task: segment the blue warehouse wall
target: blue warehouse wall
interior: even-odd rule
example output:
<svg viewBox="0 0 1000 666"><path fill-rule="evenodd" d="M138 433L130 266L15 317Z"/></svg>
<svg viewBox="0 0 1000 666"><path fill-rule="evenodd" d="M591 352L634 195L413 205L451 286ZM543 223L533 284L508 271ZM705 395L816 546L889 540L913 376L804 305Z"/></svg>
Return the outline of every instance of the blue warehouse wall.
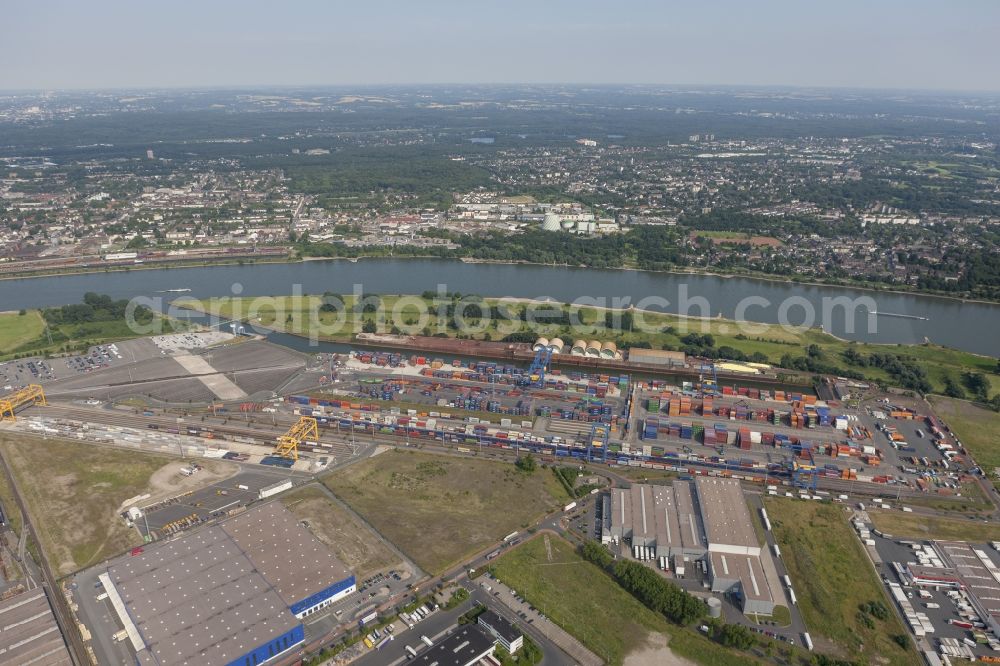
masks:
<svg viewBox="0 0 1000 666"><path fill-rule="evenodd" d="M300 624L288 632L269 641L256 648L252 651L228 663L227 666L257 666L294 647L304 642L304 627Z"/></svg>
<svg viewBox="0 0 1000 666"><path fill-rule="evenodd" d="M351 576L294 604L290 608L291 612L296 615L302 612L351 587L356 584L355 575Z"/></svg>

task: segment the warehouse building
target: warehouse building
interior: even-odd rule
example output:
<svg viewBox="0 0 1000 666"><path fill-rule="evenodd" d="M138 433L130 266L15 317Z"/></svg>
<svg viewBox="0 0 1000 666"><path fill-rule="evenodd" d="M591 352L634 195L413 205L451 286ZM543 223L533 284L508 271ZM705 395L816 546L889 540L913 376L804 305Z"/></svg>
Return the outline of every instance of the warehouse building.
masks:
<svg viewBox="0 0 1000 666"><path fill-rule="evenodd" d="M674 481L670 487L636 484L627 489L615 488L603 503L602 518L602 541L606 543L623 543L653 550L657 558L663 557L704 561L713 592L730 594L738 599L745 613L772 614L774 605L773 593L761 561L761 550L740 483L736 480L699 476L693 481Z"/></svg>
<svg viewBox="0 0 1000 666"><path fill-rule="evenodd" d="M29 591L24 591L0 601L0 666L21 666L28 664L35 666L69 666L73 663L45 593L40 587Z"/></svg>
<svg viewBox="0 0 1000 666"><path fill-rule="evenodd" d="M182 537L149 545L109 562L99 578L141 666L187 664L234 666L261 666L298 648L306 640L301 620L356 590L354 576L281 504L273 502Z"/></svg>
<svg viewBox="0 0 1000 666"><path fill-rule="evenodd" d="M628 360L633 363L639 363L653 365L672 366L683 367L686 363L686 356L684 352L677 351L631 348L628 352Z"/></svg>

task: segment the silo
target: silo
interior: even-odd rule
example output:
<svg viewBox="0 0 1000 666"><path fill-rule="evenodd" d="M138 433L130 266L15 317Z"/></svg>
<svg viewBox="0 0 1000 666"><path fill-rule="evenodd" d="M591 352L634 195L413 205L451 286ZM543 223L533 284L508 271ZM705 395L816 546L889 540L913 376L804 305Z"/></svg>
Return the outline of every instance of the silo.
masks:
<svg viewBox="0 0 1000 666"><path fill-rule="evenodd" d="M552 350L554 354L559 354L563 352L565 345L564 341L560 338L556 337L550 340L548 346Z"/></svg>
<svg viewBox="0 0 1000 666"><path fill-rule="evenodd" d="M533 346L533 351L538 351L543 348L548 347L549 343L548 339L544 337L539 337L536 341Z"/></svg>
<svg viewBox="0 0 1000 666"><path fill-rule="evenodd" d="M571 354L575 356L583 356L586 354L587 342L581 339L574 342L571 349Z"/></svg>
<svg viewBox="0 0 1000 666"><path fill-rule="evenodd" d="M599 357L601 350L602 346L600 341L596 341L587 342L586 353L587 356Z"/></svg>
<svg viewBox="0 0 1000 666"><path fill-rule="evenodd" d="M713 597L708 597L706 601L709 611L709 617L714 618L720 618L722 613L722 605L720 599Z"/></svg>
<svg viewBox="0 0 1000 666"><path fill-rule="evenodd" d="M602 344L600 352L601 357L611 359L615 358L617 351L617 347L614 342L608 341Z"/></svg>

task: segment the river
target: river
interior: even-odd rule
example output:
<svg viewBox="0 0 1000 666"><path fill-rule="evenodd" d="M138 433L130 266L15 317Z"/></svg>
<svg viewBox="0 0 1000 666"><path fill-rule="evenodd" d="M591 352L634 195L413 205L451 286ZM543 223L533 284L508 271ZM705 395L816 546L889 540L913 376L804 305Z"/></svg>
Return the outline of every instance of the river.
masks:
<svg viewBox="0 0 1000 666"><path fill-rule="evenodd" d="M355 262L336 261L131 270L0 281L0 311L78 303L88 290L121 298L143 296L168 300L181 294L162 292L172 289L189 289L192 297L279 295L291 293L296 284L306 294L351 293L360 288L367 293L418 293L444 285L444 290L498 297L550 298L565 302L586 298L613 305L612 299L629 298L625 303L660 311L734 318L740 303L749 297L760 298L743 311L743 320L777 324L786 308L788 321L796 325L808 321L844 339L887 344L931 342L989 356L1000 356L1000 305L967 302L924 295L873 292L859 289L806 285L749 278L527 265L480 264L428 259L372 259ZM827 307L831 299L844 297L866 303L855 308ZM806 308L816 314L807 320ZM870 307L882 314L869 315ZM925 319L900 317L898 313ZM703 298L704 310L696 305Z"/></svg>

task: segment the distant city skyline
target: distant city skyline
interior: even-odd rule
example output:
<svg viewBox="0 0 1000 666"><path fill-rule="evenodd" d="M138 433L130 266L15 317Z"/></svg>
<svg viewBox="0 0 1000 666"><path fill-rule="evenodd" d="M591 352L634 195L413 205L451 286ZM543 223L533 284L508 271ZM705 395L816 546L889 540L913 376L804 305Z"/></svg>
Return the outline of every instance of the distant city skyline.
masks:
<svg viewBox="0 0 1000 666"><path fill-rule="evenodd" d="M361 5L307 0L278 4L256 0L176 1L167 5L113 0L92 3L11 1L4 6L0 37L5 47L5 65L0 70L0 89L188 88L463 83L669 84L897 89L1000 92L1000 57L994 44L1000 31L1000 3L989 0L961 0L944 4L927 0L846 1L820 4L796 0L718 1L697 5L641 0L612 5L591 0L489 3L447 0L425 3L385 0Z"/></svg>

